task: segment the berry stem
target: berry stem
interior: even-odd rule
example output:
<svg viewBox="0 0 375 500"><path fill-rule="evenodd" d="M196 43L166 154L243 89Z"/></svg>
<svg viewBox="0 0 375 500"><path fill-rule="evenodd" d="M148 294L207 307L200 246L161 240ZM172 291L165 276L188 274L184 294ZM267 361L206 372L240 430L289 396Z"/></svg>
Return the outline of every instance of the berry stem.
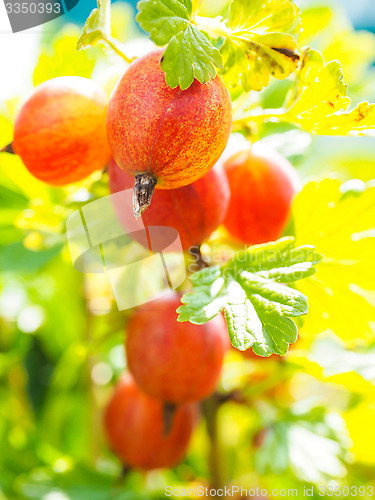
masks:
<svg viewBox="0 0 375 500"><path fill-rule="evenodd" d="M11 143L3 147L0 151L0 153L4 152L10 154L15 154L13 147L13 143Z"/></svg>
<svg viewBox="0 0 375 500"><path fill-rule="evenodd" d="M210 267L210 263L207 260L202 254L200 245L196 246L194 246L190 248L189 253L194 257L195 261L194 263L197 267L197 271Z"/></svg>
<svg viewBox="0 0 375 500"><path fill-rule="evenodd" d="M99 438L101 425L100 414L95 392L95 386L92 377L92 371L95 363L94 358L90 352L86 359L85 374L88 396L88 402L90 406L88 427L90 438L91 455L94 463L100 455L100 445ZM88 346L91 346L95 335L95 318L89 306L89 284L85 275L83 275L82 285L84 300L85 298L86 318L86 342Z"/></svg>
<svg viewBox="0 0 375 500"><path fill-rule="evenodd" d="M220 448L218 434L218 414L220 403L218 396L215 392L212 396L203 402L203 411L206 422L206 427L209 438L210 447L209 449L208 464L210 476L210 488L216 490L223 488L222 466Z"/></svg>
<svg viewBox="0 0 375 500"><path fill-rule="evenodd" d="M156 177L150 173L143 173L135 176L135 183L133 195L133 212L136 219L140 217L148 207L151 203L151 201L157 181Z"/></svg>
<svg viewBox="0 0 375 500"><path fill-rule="evenodd" d="M129 474L129 471L130 473L132 469L131 466L127 465L128 464L123 464L121 472L121 477L124 478Z"/></svg>
<svg viewBox="0 0 375 500"><path fill-rule="evenodd" d="M119 477L117 479L116 483L116 487L121 488L125 487L124 486L125 481L127 480L128 476L132 471L132 467L131 466L127 464L123 464L122 467Z"/></svg>
<svg viewBox="0 0 375 500"><path fill-rule="evenodd" d="M173 420L175 414L177 409L177 405L173 403L164 402L163 405L163 437L167 438L172 428Z"/></svg>

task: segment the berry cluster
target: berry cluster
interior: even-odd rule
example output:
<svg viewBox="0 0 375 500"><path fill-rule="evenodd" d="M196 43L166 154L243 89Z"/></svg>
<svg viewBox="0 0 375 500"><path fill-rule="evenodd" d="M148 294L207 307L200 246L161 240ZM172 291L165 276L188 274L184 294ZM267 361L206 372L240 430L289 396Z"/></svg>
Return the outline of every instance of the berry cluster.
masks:
<svg viewBox="0 0 375 500"><path fill-rule="evenodd" d="M108 167L110 192L114 193L134 186L134 215L116 205L117 216L126 229L131 217L142 216L145 226L169 226L177 229L184 250L199 245L223 223L230 235L245 244L263 243L278 238L282 233L289 219L291 202L299 185L293 167L280 155L257 144L243 146L224 160L222 156L231 132L232 110L229 94L219 76L203 85L196 80L187 90L167 87L161 65L163 50L157 50L133 62L118 81L108 104L102 90L91 80L75 77L60 77L40 85L21 107L15 125L13 152L20 156L28 170L37 178L52 185L64 185L80 181L95 171ZM177 309L180 304L180 295L174 291L138 308L133 315L127 330L126 349L129 372L119 382L105 411L105 426L111 447L123 462L132 467L147 469L172 466L184 456L196 419L197 403L210 395L218 383L229 342L225 321L221 315L202 326L177 322Z"/></svg>

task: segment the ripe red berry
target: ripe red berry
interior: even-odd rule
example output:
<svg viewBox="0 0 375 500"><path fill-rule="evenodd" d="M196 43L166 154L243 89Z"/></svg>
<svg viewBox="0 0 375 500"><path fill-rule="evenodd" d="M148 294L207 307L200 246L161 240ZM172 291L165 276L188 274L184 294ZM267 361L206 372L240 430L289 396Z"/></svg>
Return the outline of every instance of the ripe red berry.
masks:
<svg viewBox="0 0 375 500"><path fill-rule="evenodd" d="M158 50L138 59L129 66L113 91L109 105L107 119L108 137L115 160L121 168L136 177L134 213L138 218L150 204L152 193L156 183L162 188L173 189L190 184L208 172L219 158L227 143L231 128L232 118L231 101L227 90L219 77L203 85L196 80L187 90L173 89L165 84L165 75L161 68L162 50Z"/></svg>
<svg viewBox="0 0 375 500"><path fill-rule="evenodd" d="M257 143L247 149L239 152L230 157L224 164L231 190L231 198L228 210L223 223L231 235L243 242L249 244L259 244L278 239L281 235L289 219L291 204L299 183L297 173L289 162L277 152L270 150L261 144Z"/></svg>
<svg viewBox="0 0 375 500"><path fill-rule="evenodd" d="M192 184L180 188L167 190L156 189L153 198L152 204L142 217L143 222L146 227L153 226L167 226L175 228L179 234L183 249L200 244L220 225L224 218L228 206L230 194L228 181L224 172L220 166L216 166L203 177ZM133 178L123 170L112 160L109 164L109 186L112 194L132 187L134 183ZM125 229L132 227L129 219L133 216L123 204L121 199L114 198L114 204L117 216ZM168 237L161 231L157 231L152 243L156 248L163 249L168 245L166 241L164 245L162 240ZM146 238L137 237L140 243L145 244ZM134 239L140 233L135 232Z"/></svg>
<svg viewBox="0 0 375 500"><path fill-rule="evenodd" d="M110 152L106 132L106 116L107 102L105 94L95 82L82 77L59 77L39 85L23 105L18 114L15 125L13 148L14 152L19 155L27 168L34 176L52 185L64 185L81 180L96 170L104 168L110 157Z"/></svg>
<svg viewBox="0 0 375 500"><path fill-rule="evenodd" d="M126 344L127 356L129 369L138 385L147 393L164 401L172 403L181 403L200 400L206 397L214 390L219 378L222 368L224 355L228 347L228 334L224 319L219 315L209 322L203 325L195 325L188 322L178 323L176 309L181 305L178 293L170 293L137 309L129 322Z"/></svg>
<svg viewBox="0 0 375 500"><path fill-rule="evenodd" d="M196 414L196 408L192 405L183 405L177 408L173 416L171 428L167 436L163 435L164 424L163 419L163 403L142 393L130 376L124 376L119 382L109 402L104 415L104 424L111 448L125 465L148 470L158 468L172 467L182 459L186 451L193 430Z"/></svg>

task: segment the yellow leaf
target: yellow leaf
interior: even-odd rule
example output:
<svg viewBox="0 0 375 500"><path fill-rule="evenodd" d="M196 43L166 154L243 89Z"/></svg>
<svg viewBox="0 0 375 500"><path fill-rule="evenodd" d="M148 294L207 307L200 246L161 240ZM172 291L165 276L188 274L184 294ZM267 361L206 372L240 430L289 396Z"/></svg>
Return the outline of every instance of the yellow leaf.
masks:
<svg viewBox="0 0 375 500"><path fill-rule="evenodd" d="M347 190L348 184L341 186L338 180L326 179L319 183L309 183L296 198L293 207L297 245L311 244L324 256L316 274L300 283L298 289L308 297L309 312L304 321L303 330L309 334L315 334L325 330L330 330L346 341L354 344L359 340L374 341L374 333L371 325L375 318L375 308L369 301L365 291L374 290L375 276L375 265L373 256L375 252L375 186L370 184L360 192Z"/></svg>
<svg viewBox="0 0 375 500"><path fill-rule="evenodd" d="M323 30L329 25L334 13L329 7L325 6L312 6L312 7L303 9L301 13L301 34L299 40L300 44L310 44L310 40L316 37L317 33Z"/></svg>
<svg viewBox="0 0 375 500"><path fill-rule="evenodd" d="M280 79L285 79L297 68L299 59L295 37L299 30L299 15L297 7L289 0L254 0L250 3L246 0L233 0L230 8L229 25L225 32L226 40L221 49L225 70L224 80L232 87L241 85L245 91L255 90L259 91L268 84L271 76Z"/></svg>
<svg viewBox="0 0 375 500"><path fill-rule="evenodd" d="M140 35L139 31L134 20L134 15L135 15L133 7L129 4L124 2L113 3L111 8L112 12L111 21L111 33L112 37L124 43L125 42L133 39Z"/></svg>
<svg viewBox="0 0 375 500"><path fill-rule="evenodd" d="M359 31L354 29L350 19L346 14L344 9L335 9L331 7L318 5L304 8L301 14L301 23L302 27L299 39L300 45L313 46L321 50L326 60L331 60L336 59L340 61L346 78L349 84L362 85L365 74L374 61L375 57L375 35L367 31Z"/></svg>
<svg viewBox="0 0 375 500"><path fill-rule="evenodd" d="M375 404L372 398L365 401L353 409L347 412L344 416L349 434L353 442L352 451L356 461L372 465L375 465L375 455L372 446L369 446L369 439L373 436L375 416Z"/></svg>
<svg viewBox="0 0 375 500"><path fill-rule="evenodd" d="M309 49L304 52L301 65L296 77L295 83L290 93L288 110L276 117L281 121L291 122L299 125L310 133L325 135L375 135L375 105L363 102L352 110L348 111L351 101L346 95L347 86L344 81L341 64L337 61L332 61L326 64L322 55L317 51Z"/></svg>
<svg viewBox="0 0 375 500"><path fill-rule="evenodd" d="M6 146L12 141L13 137L13 126L8 116L0 115L0 135L1 139L0 145L0 149Z"/></svg>
<svg viewBox="0 0 375 500"><path fill-rule="evenodd" d="M80 76L90 78L95 65L95 58L92 51L77 51L76 47L79 34L79 28L73 25L66 25L58 34L51 45L43 49L38 62L35 68L33 77L34 85L37 85L47 80L61 76Z"/></svg>
<svg viewBox="0 0 375 500"><path fill-rule="evenodd" d="M362 84L366 72L375 60L375 34L365 31L357 31L350 27L347 29L338 31L333 33L332 37L327 45L322 51L326 60L330 60L334 58L339 60L343 68L343 71L349 84L355 83Z"/></svg>
<svg viewBox="0 0 375 500"><path fill-rule="evenodd" d="M319 128L318 129L320 134L329 135L375 135L375 104L370 104L367 102L362 102L355 108L349 112L336 113L328 116L326 120L319 124Z"/></svg>

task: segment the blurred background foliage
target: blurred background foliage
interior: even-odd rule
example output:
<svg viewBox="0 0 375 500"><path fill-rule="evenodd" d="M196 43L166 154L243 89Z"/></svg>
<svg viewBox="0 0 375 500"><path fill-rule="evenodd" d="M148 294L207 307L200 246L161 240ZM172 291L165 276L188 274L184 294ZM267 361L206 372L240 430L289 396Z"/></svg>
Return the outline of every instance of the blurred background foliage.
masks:
<svg viewBox="0 0 375 500"><path fill-rule="evenodd" d="M2 154L0 158L0 499L73 500L163 498L165 485L192 486L208 484L208 442L203 423L199 424L185 461L173 470L121 475L121 465L106 447L101 424L101 411L110 394L113 383L125 368L123 334L130 311L118 313L105 275L84 275L74 270L66 244L65 221L69 214L86 202L107 194L106 174L96 173L84 182L64 189L51 188L32 177L16 156ZM309 299L310 312L301 325L299 342L284 359L246 356L232 350L227 358L221 384L221 391L242 391L242 403L228 402L219 409L219 420L222 472L226 484L269 488L302 488L307 485L375 485L374 425L375 421L374 264L373 232L363 245L361 237L353 240L352 234L375 229L374 183L375 153L373 137L314 137L289 125L266 124L259 131L259 138L285 155L298 170L304 185L313 180L296 199L292 223L299 244L315 244L320 252L335 261L322 264L317 275L299 286ZM81 26L90 11L89 2L81 2L69 15L70 23L50 22L43 33L7 39L6 55L1 51L0 60L7 71L0 84L0 147L12 141L12 126L17 107L32 86L60 75L77 75L95 78L109 94L127 64L101 46L78 53L75 49ZM371 1L339 2L304 0L296 3L303 9L301 43L321 50L327 60L340 59L354 104L362 100L375 101L375 29L375 10ZM138 55L151 46L134 22L134 5L116 2L113 8L113 35L124 43L129 55ZM273 82L264 92L250 98L258 100L266 109L281 106L291 82ZM202 14L217 15L228 6L226 0L202 2ZM219 232L212 239L209 252L226 246L225 235ZM346 258L352 250L358 259L348 267ZM11 59L18 69L4 65Z"/></svg>

